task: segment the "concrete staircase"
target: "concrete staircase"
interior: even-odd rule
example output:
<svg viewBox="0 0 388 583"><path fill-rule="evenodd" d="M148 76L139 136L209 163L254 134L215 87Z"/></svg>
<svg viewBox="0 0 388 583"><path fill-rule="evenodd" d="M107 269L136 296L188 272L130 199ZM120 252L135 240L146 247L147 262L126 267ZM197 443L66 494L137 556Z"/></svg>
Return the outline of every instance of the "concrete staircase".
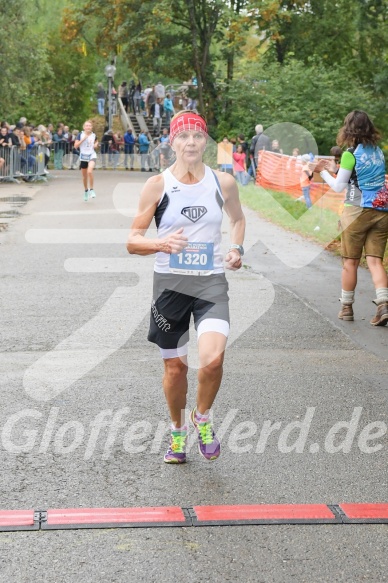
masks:
<svg viewBox="0 0 388 583"><path fill-rule="evenodd" d="M153 122L152 118L147 118L141 115L127 114L131 122L133 127L136 134L137 135L144 130L148 132L153 136ZM166 119L162 117L162 129L168 127L166 123Z"/></svg>

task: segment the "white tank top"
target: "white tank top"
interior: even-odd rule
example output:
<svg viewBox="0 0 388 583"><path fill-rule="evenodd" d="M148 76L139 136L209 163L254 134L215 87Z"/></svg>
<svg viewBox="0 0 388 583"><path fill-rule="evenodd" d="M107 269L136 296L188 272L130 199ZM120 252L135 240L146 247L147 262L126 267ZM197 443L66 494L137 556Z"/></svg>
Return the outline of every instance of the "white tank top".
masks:
<svg viewBox="0 0 388 583"><path fill-rule="evenodd" d="M84 160L91 160L96 158L96 153L94 148L94 144L96 139L96 133L91 133L89 137L81 144L79 148L80 152L80 159L84 158ZM79 135L78 139L82 140L85 135L85 133L83 130Z"/></svg>
<svg viewBox="0 0 388 583"><path fill-rule="evenodd" d="M181 253L172 255L162 252L156 254L154 270L159 273L176 273L184 275L208 275L224 272L223 261L223 256L220 249L222 234L221 225L223 216L222 209L224 202L218 180L213 171L206 165L203 179L198 183L191 185L184 184L178 181L168 168L163 172L164 184L164 193L155 212L155 220L159 238L163 238L183 227L183 234L188 240L188 245Z"/></svg>

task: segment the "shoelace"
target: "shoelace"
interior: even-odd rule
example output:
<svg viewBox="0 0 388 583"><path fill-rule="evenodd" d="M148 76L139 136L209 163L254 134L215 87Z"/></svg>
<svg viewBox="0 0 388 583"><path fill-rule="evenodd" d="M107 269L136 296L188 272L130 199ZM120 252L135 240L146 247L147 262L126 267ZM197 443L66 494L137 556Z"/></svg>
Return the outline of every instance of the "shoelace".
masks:
<svg viewBox="0 0 388 583"><path fill-rule="evenodd" d="M176 453L184 453L185 445L186 440L187 436L186 434L171 434L171 450Z"/></svg>
<svg viewBox="0 0 388 583"><path fill-rule="evenodd" d="M210 422L206 422L202 423L198 423L197 427L202 441L205 445L210 445L213 441L213 434L212 427Z"/></svg>

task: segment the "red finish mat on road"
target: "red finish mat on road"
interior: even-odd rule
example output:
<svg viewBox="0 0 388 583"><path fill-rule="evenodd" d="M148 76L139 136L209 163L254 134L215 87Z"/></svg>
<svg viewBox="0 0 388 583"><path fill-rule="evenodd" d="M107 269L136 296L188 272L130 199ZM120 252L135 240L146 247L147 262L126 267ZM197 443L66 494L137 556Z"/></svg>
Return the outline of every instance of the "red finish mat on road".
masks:
<svg viewBox="0 0 388 583"><path fill-rule="evenodd" d="M40 525L36 525L34 515L34 510L0 510L0 531L13 530L31 530L38 529Z"/></svg>
<svg viewBox="0 0 388 583"><path fill-rule="evenodd" d="M148 507L144 508L90 508L68 509L49 509L47 512L47 518L42 524L42 529L69 528L84 528L107 527L107 525L114 527L121 527L124 525L133 526L148 526L156 524L158 526L184 526L186 521L186 517L183 511L180 507Z"/></svg>
<svg viewBox="0 0 388 583"><path fill-rule="evenodd" d="M380 523L388 523L388 503L341 503L339 506L349 521L356 522L366 522L371 523L375 522Z"/></svg>
<svg viewBox="0 0 388 583"><path fill-rule="evenodd" d="M285 522L290 523L334 523L339 520L326 504L289 504L269 505L261 504L259 505L210 506L195 506L194 509L198 524L206 523L206 525L232 523L268 524Z"/></svg>
<svg viewBox="0 0 388 583"><path fill-rule="evenodd" d="M185 527L249 525L304 524L388 524L388 503L343 503L339 505L315 504L269 504L247 505L221 505L185 507L170 506L160 507L107 508L50 509L44 510L0 510L0 531L81 529L106 528L116 528Z"/></svg>

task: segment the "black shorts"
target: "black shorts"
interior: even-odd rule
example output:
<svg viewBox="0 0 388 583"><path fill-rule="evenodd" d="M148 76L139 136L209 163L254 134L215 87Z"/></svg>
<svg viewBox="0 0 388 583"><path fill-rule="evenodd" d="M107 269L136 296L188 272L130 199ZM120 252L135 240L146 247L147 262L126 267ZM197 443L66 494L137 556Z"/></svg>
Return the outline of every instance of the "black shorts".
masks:
<svg viewBox="0 0 388 583"><path fill-rule="evenodd" d="M94 159L87 161L80 161L80 169L87 169L89 165L90 162L96 162L96 161L95 157Z"/></svg>
<svg viewBox="0 0 388 583"><path fill-rule="evenodd" d="M195 329L197 329L200 322L210 318L224 320L229 323L228 284L224 273L205 276L179 275L173 274L161 274L154 272L153 297L150 318L150 325L148 340L156 344L162 349L174 349L187 343L189 339L189 331L191 315L193 314Z"/></svg>

